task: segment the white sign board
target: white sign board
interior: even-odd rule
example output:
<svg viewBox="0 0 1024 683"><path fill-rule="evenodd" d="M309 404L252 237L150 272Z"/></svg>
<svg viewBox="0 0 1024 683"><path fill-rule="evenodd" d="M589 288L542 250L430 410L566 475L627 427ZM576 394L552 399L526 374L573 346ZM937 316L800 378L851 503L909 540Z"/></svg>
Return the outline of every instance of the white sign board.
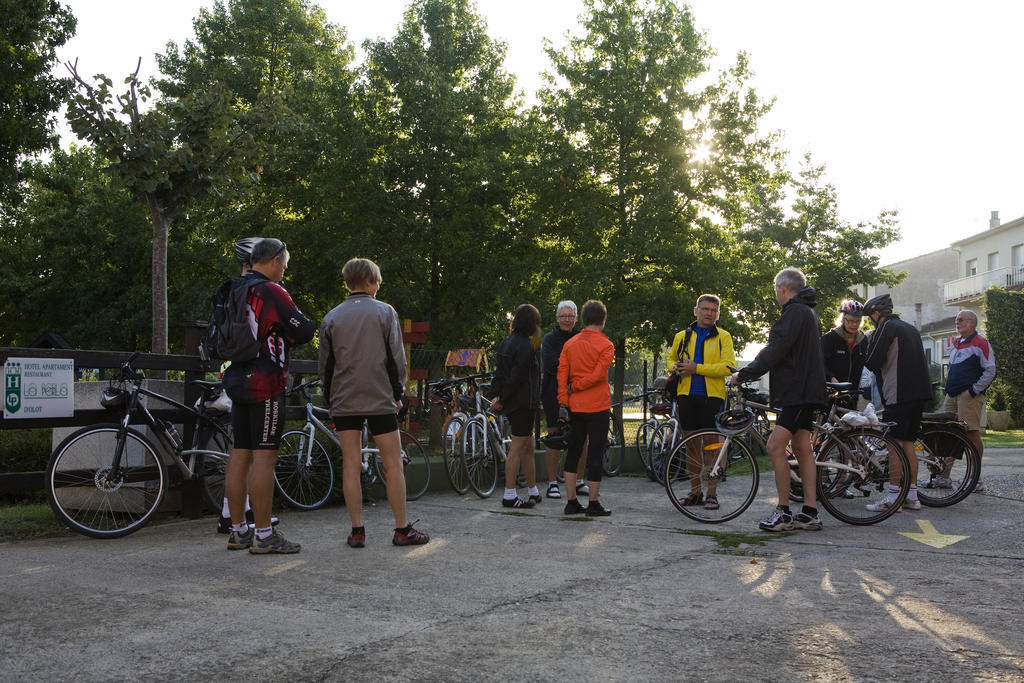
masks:
<svg viewBox="0 0 1024 683"><path fill-rule="evenodd" d="M4 368L5 391L4 418L47 418L74 417L74 361L70 359L26 358L8 358Z"/></svg>

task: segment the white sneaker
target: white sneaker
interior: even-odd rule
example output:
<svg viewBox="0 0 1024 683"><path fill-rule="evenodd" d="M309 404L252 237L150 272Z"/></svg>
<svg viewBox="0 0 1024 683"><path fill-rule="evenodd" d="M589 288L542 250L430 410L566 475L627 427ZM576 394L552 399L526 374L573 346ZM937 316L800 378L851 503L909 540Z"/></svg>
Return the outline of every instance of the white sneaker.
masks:
<svg viewBox="0 0 1024 683"><path fill-rule="evenodd" d="M949 478L941 476L934 476L926 483L919 486L929 489L948 489L952 488L952 483Z"/></svg>
<svg viewBox="0 0 1024 683"><path fill-rule="evenodd" d="M976 484L974 490L973 488L973 492L984 492L984 486L980 479Z"/></svg>
<svg viewBox="0 0 1024 683"><path fill-rule="evenodd" d="M576 489L577 495L583 495L589 497L589 486L584 483L578 483Z"/></svg>
<svg viewBox="0 0 1024 683"><path fill-rule="evenodd" d="M551 482L547 488L546 497L553 499L560 499L561 497L559 487L556 482Z"/></svg>
<svg viewBox="0 0 1024 683"><path fill-rule="evenodd" d="M906 499L902 506L902 510L920 510L922 506L919 499L912 500Z"/></svg>
<svg viewBox="0 0 1024 683"><path fill-rule="evenodd" d="M870 511L884 511L889 509L894 506L892 502L891 504L888 500L884 500L879 502L865 505L866 509Z"/></svg>

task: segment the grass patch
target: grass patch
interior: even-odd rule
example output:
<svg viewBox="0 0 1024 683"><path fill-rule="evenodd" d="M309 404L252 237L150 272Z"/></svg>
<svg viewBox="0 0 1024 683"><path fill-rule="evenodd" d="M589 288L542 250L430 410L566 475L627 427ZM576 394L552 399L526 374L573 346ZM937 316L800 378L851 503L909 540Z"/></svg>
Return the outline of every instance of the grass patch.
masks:
<svg viewBox="0 0 1024 683"><path fill-rule="evenodd" d="M529 513L520 512L516 511L499 511L499 514L507 515L512 516L519 516L521 517L534 516Z"/></svg>
<svg viewBox="0 0 1024 683"><path fill-rule="evenodd" d="M59 523L52 510L48 504L23 504L0 508L0 542L20 541L49 536L66 535L70 533L65 526Z"/></svg>
<svg viewBox="0 0 1024 683"><path fill-rule="evenodd" d="M1014 429L1010 430L1002 431L987 430L983 433L982 438L983 443L986 448L1020 448L1024 447L1024 429Z"/></svg>
<svg viewBox="0 0 1024 683"><path fill-rule="evenodd" d="M582 522L590 522L595 521L592 517L578 516L563 516L562 519L563 521Z"/></svg>
<svg viewBox="0 0 1024 683"><path fill-rule="evenodd" d="M750 545L763 546L768 538L792 535L791 533L779 533L772 536L737 533L722 532L707 530L678 530L681 534L704 536L713 538L720 547L729 549L736 548L743 544Z"/></svg>

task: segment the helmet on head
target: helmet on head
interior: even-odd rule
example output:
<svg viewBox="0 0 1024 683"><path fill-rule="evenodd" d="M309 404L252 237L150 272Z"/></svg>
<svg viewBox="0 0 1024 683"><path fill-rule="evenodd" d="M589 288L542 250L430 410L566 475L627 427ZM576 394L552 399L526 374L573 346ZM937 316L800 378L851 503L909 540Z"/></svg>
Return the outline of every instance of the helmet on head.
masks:
<svg viewBox="0 0 1024 683"><path fill-rule="evenodd" d="M749 409L736 407L729 410L718 413L715 417L715 422L718 428L724 433L730 435L738 434L745 430L753 424L755 417L753 412Z"/></svg>
<svg viewBox="0 0 1024 683"><path fill-rule="evenodd" d="M844 299L840 305L840 313L857 316L863 316L864 306L858 301L850 299Z"/></svg>
<svg viewBox="0 0 1024 683"><path fill-rule="evenodd" d="M263 238L253 237L247 237L240 240L235 243L235 252L238 259L243 262L249 262L253 248Z"/></svg>
<svg viewBox="0 0 1024 683"><path fill-rule="evenodd" d="M877 312L887 316L893 312L893 306L890 294L886 293L872 298L867 301L863 308L863 315L869 316L873 313Z"/></svg>

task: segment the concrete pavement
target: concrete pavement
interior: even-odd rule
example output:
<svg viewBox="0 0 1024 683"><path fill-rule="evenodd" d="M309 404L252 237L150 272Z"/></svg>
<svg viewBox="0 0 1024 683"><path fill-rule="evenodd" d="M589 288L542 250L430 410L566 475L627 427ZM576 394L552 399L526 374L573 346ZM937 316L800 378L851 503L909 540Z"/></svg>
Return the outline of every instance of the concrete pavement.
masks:
<svg viewBox="0 0 1024 683"><path fill-rule="evenodd" d="M760 497L743 516L722 525L701 525L677 513L659 486L634 476L607 479L600 500L615 513L604 519L565 518L561 502L545 500L538 508L515 513L501 508L498 495L486 500L436 491L410 505L410 518L435 538L426 547L400 548L390 545L392 521L386 502L366 506L367 547L357 551L344 546L348 518L341 506L307 513L283 511L281 529L304 548L291 556L257 556L227 550L213 518L158 523L124 539L102 541L76 536L1 545L0 681L50 680L447 680L915 680L1024 680L1024 492L1024 450L987 450L982 471L987 490L949 508L900 513L871 528L845 525L823 514L824 531L774 535L758 533L755 525L775 501L770 475L762 478Z"/></svg>

